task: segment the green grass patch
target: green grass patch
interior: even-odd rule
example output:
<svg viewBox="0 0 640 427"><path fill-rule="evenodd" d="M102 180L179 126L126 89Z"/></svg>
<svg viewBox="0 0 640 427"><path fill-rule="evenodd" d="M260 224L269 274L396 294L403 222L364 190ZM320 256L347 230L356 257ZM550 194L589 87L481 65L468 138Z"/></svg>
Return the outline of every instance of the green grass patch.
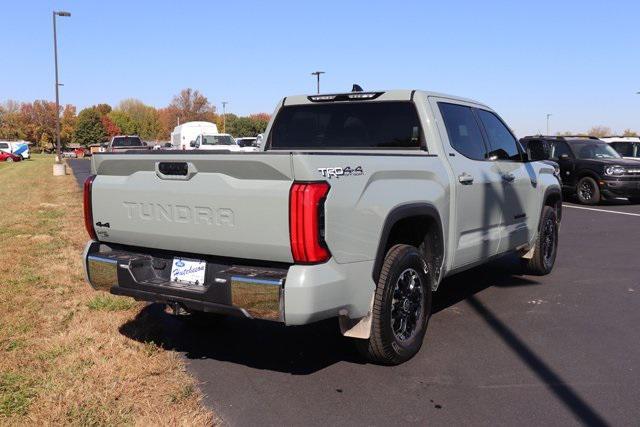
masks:
<svg viewBox="0 0 640 427"><path fill-rule="evenodd" d="M91 310L106 311L123 311L128 310L135 306L135 301L126 298L109 295L98 295L89 301L87 305Z"/></svg>
<svg viewBox="0 0 640 427"><path fill-rule="evenodd" d="M0 416L25 415L35 394L30 381L26 376L16 373L9 372L5 373L0 373Z"/></svg>

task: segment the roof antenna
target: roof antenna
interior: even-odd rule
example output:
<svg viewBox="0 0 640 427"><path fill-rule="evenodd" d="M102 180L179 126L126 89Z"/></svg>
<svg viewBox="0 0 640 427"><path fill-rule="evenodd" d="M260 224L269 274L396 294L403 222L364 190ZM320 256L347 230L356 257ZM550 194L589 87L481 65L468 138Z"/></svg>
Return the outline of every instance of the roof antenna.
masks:
<svg viewBox="0 0 640 427"><path fill-rule="evenodd" d="M362 92L363 90L361 86L357 84L353 84L351 92Z"/></svg>

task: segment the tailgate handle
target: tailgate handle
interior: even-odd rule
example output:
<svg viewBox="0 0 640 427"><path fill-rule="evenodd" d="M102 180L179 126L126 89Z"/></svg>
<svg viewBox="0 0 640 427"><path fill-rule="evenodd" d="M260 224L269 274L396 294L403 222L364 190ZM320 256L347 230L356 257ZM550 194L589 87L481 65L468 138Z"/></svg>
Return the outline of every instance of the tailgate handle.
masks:
<svg viewBox="0 0 640 427"><path fill-rule="evenodd" d="M185 162L160 162L158 165L158 170L161 174L169 176L186 176L188 173L188 164Z"/></svg>

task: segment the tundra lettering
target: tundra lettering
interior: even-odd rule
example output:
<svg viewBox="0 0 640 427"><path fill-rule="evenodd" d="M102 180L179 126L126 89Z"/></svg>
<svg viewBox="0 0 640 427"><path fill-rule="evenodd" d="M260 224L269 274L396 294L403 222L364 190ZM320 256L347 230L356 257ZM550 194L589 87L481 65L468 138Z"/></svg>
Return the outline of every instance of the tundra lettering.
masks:
<svg viewBox="0 0 640 427"><path fill-rule="evenodd" d="M233 212L231 209L223 208L216 209L205 206L194 206L165 204L148 202L134 202L124 201L122 203L126 210L128 219L139 219L147 221L160 221L182 223L188 223L210 225L223 225L232 227L235 225Z"/></svg>

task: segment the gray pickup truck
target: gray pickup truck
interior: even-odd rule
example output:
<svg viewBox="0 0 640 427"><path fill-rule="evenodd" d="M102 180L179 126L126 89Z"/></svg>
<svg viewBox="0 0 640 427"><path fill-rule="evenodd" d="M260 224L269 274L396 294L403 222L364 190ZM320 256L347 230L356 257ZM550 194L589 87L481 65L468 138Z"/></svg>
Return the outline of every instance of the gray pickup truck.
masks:
<svg viewBox="0 0 640 427"><path fill-rule="evenodd" d="M502 119L486 105L466 99L414 89L286 97L279 103L265 133L261 152L153 151L142 153L102 153L92 156L92 174L84 185L86 227L91 238L83 254L87 280L93 288L146 301L166 303L177 312L200 314L206 312L274 320L297 326L337 316L342 333L351 338L370 361L395 365L412 357L421 347L431 312L432 295L444 277L486 262L505 253L518 253L529 274L549 274L555 262L561 213L561 192L555 164L531 159Z"/></svg>

